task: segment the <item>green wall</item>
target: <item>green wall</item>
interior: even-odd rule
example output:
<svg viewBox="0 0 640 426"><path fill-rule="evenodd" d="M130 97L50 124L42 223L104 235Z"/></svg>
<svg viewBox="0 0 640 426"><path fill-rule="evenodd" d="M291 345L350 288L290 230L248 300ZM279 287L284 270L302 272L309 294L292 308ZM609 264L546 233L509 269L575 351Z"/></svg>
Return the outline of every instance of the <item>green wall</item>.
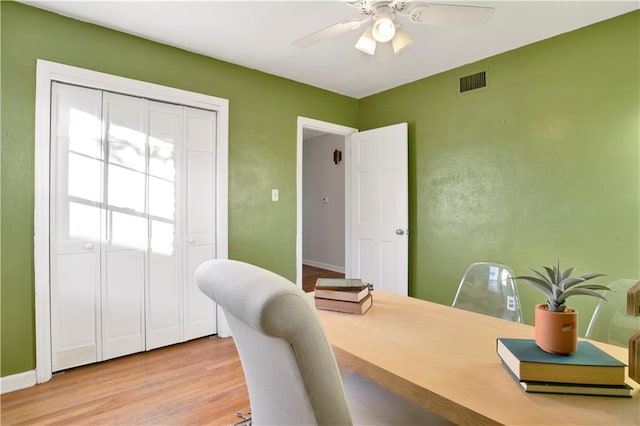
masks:
<svg viewBox="0 0 640 426"><path fill-rule="evenodd" d="M18 4L0 2L1 34L1 219L1 377L35 369L34 323L33 226L35 60L39 58L230 99L229 191L229 257L264 266L293 280L295 276L295 196L296 120L299 115L364 129L409 121L410 165L410 295L450 305L462 273L472 261L491 259L511 264L519 272L560 259L563 264L577 266L579 272L605 272L611 278L640 277L639 19L637 12L387 91L360 101ZM456 94L457 78L485 68L489 74L489 88L463 95ZM541 298L521 285L525 314L531 322L531 305ZM594 303L576 298L575 306L589 313ZM270 188L280 188L280 203L270 202ZM589 314L581 318L582 331Z"/></svg>
<svg viewBox="0 0 640 426"><path fill-rule="evenodd" d="M410 295L450 305L461 277L470 263L488 259L511 265L517 274L560 260L562 266L577 266L577 273L605 272L609 279L640 278L640 129L639 12L635 12L362 99L360 103L360 129L364 130L403 121L409 122L410 192ZM486 69L489 87L458 95L458 78ZM526 285L519 285L526 322L532 323L533 305L545 299ZM581 310L580 329L583 334L596 299L577 297L569 301Z"/></svg>
<svg viewBox="0 0 640 426"><path fill-rule="evenodd" d="M229 99L229 256L268 268L295 281L295 253L296 207L295 192L297 116L304 116L357 128L357 100L277 77L53 14L17 3L2 2L1 7L1 115L2 126L1 199L2 268L1 273L1 377L35 369L33 226L34 191L34 117L36 58L48 60ZM280 200L277 204L270 201L272 187L280 189Z"/></svg>

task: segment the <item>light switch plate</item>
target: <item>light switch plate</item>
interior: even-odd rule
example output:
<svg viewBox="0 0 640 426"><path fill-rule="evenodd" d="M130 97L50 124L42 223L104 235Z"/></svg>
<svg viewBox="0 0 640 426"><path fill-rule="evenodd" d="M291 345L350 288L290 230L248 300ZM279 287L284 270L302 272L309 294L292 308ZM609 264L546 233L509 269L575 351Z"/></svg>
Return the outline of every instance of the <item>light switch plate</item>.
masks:
<svg viewBox="0 0 640 426"><path fill-rule="evenodd" d="M272 201L279 201L279 190L277 189L272 189L272 195L271 197Z"/></svg>

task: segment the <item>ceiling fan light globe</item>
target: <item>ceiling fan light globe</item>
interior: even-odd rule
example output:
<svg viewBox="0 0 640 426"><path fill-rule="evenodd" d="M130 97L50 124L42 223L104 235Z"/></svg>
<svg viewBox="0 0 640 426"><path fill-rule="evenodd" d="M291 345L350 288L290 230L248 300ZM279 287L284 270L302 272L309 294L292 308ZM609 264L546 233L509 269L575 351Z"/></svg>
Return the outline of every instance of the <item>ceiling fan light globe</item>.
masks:
<svg viewBox="0 0 640 426"><path fill-rule="evenodd" d="M355 45L357 49L365 53L374 56L377 44L376 40L372 36L372 31L369 27L362 35L359 39Z"/></svg>
<svg viewBox="0 0 640 426"><path fill-rule="evenodd" d="M395 36L396 30L395 24L391 18L388 14L384 13L385 14L380 14L374 23L372 33L374 39L379 42L387 42L391 40Z"/></svg>
<svg viewBox="0 0 640 426"><path fill-rule="evenodd" d="M411 45L413 41L407 32L401 28L398 28L395 36L392 40L392 45L394 53L397 54L403 51Z"/></svg>

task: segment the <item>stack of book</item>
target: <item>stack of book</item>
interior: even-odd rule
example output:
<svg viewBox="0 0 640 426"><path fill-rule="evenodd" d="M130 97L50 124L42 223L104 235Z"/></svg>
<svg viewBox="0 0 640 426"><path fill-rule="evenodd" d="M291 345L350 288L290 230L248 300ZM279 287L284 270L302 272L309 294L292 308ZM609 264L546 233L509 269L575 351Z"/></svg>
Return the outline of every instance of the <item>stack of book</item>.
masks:
<svg viewBox="0 0 640 426"><path fill-rule="evenodd" d="M359 314L364 314L372 305L373 300L370 291L369 285L359 279L349 279L319 278L316 282L314 294L315 305L317 309Z"/></svg>
<svg viewBox="0 0 640 426"><path fill-rule="evenodd" d="M625 364L600 349L588 341L579 341L577 351L569 355L556 355L541 350L532 339L497 338L497 353L506 369L526 392L606 396L631 397L632 387L625 383Z"/></svg>

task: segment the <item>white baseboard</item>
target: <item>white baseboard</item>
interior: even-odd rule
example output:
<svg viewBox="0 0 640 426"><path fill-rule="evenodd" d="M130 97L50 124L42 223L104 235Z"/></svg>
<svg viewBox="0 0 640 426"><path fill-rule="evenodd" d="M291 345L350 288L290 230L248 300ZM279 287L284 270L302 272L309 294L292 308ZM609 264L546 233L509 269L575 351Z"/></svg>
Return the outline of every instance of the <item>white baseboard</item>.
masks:
<svg viewBox="0 0 640 426"><path fill-rule="evenodd" d="M29 371L12 375L3 377L0 378L0 393L7 393L26 388L36 385L36 370Z"/></svg>
<svg viewBox="0 0 640 426"><path fill-rule="evenodd" d="M303 264L306 265L323 269L329 270L335 272L341 273L345 273L345 268L344 266L340 266L328 264L311 260L305 259L303 259Z"/></svg>

